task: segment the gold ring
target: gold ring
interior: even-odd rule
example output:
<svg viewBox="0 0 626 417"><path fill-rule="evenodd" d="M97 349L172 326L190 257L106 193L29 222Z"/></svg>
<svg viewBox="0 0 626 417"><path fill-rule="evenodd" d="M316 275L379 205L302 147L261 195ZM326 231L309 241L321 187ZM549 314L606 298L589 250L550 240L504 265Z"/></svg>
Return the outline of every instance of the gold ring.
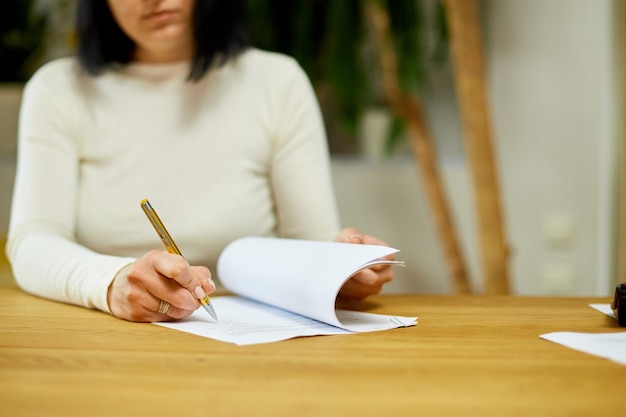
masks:
<svg viewBox="0 0 626 417"><path fill-rule="evenodd" d="M161 314L167 314L168 311L170 307L170 305L169 303L162 300L161 299L157 312Z"/></svg>

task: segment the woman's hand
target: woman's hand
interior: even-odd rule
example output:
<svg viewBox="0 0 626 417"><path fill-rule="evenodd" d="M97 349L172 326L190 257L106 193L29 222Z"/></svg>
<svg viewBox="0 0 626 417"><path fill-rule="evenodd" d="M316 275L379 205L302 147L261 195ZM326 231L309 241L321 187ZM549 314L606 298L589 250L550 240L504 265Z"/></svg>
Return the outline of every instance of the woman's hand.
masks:
<svg viewBox="0 0 626 417"><path fill-rule="evenodd" d="M211 279L211 273L207 267L192 267L182 256L162 251L153 250L121 270L116 276L108 290L108 304L113 315L126 320L141 322L167 321L180 319L191 315L200 305L199 299L206 294L215 292L215 285ZM159 309L167 310L163 313L159 313ZM169 308L164 304L160 303L169 303Z"/></svg>
<svg viewBox="0 0 626 417"><path fill-rule="evenodd" d="M393 276L393 271L390 265L376 265L362 271L355 275L344 284L338 295L343 298L361 300L371 295L379 294L384 284L392 280ZM338 242L362 244L368 244L388 246L386 243L372 236L362 234L358 230L351 228L346 228L341 231L335 240ZM385 256L384 259L395 260L395 254Z"/></svg>

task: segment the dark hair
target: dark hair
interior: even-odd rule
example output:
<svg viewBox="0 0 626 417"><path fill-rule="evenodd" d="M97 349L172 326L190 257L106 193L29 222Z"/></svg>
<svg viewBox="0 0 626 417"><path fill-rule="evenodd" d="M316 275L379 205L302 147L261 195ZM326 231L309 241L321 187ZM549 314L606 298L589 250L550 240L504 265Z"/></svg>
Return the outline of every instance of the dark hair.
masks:
<svg viewBox="0 0 626 417"><path fill-rule="evenodd" d="M248 48L248 37L244 26L245 0L195 0L193 27L195 46L194 54L190 65L189 80L199 81L213 65L221 65ZM76 12L76 28L78 40L77 57L82 68L91 75L97 75L115 63L125 64L130 63L135 46L134 42L123 32L116 22L109 8L106 0L78 0Z"/></svg>

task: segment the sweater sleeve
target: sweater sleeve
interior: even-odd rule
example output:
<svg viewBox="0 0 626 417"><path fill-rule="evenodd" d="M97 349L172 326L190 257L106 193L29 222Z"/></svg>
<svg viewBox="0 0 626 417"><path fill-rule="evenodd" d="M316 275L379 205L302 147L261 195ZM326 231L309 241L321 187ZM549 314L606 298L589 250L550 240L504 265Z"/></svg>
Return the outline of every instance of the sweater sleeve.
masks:
<svg viewBox="0 0 626 417"><path fill-rule="evenodd" d="M25 88L20 113L18 141L18 158L7 246L6 250L17 284L27 292L47 298L110 312L107 303L107 290L117 271L135 259L110 256L96 253L77 243L75 239L75 221L79 174L80 142L78 138L76 106L69 62L63 61L49 64L41 69L29 82Z"/></svg>
<svg viewBox="0 0 626 417"><path fill-rule="evenodd" d="M332 181L328 148L324 126L318 103L312 87L305 73L295 61L289 60L291 72L286 76L280 90L281 97L278 108L271 175L278 220L278 234L283 237L319 240L330 240L336 236L339 230L339 221Z"/></svg>

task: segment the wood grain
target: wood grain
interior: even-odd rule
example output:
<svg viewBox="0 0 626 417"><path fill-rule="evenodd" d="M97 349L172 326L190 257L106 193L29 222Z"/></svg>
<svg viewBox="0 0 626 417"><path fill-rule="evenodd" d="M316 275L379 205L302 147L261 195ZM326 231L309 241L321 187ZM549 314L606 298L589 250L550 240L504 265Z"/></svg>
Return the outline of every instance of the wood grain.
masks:
<svg viewBox="0 0 626 417"><path fill-rule="evenodd" d="M540 339L542 333L565 330L596 332L624 331L613 320L586 306L590 302L609 302L605 299L539 298L500 296L423 296L387 295L347 306L374 312L420 317L418 326L368 334L300 338L277 343L240 347L152 325L126 322L99 312L33 297L13 288L0 288L0 399L6 416L118 416L227 415L368 416L427 415L527 416L531 415L572 416L612 414L621 406L626 382L626 367Z"/></svg>

